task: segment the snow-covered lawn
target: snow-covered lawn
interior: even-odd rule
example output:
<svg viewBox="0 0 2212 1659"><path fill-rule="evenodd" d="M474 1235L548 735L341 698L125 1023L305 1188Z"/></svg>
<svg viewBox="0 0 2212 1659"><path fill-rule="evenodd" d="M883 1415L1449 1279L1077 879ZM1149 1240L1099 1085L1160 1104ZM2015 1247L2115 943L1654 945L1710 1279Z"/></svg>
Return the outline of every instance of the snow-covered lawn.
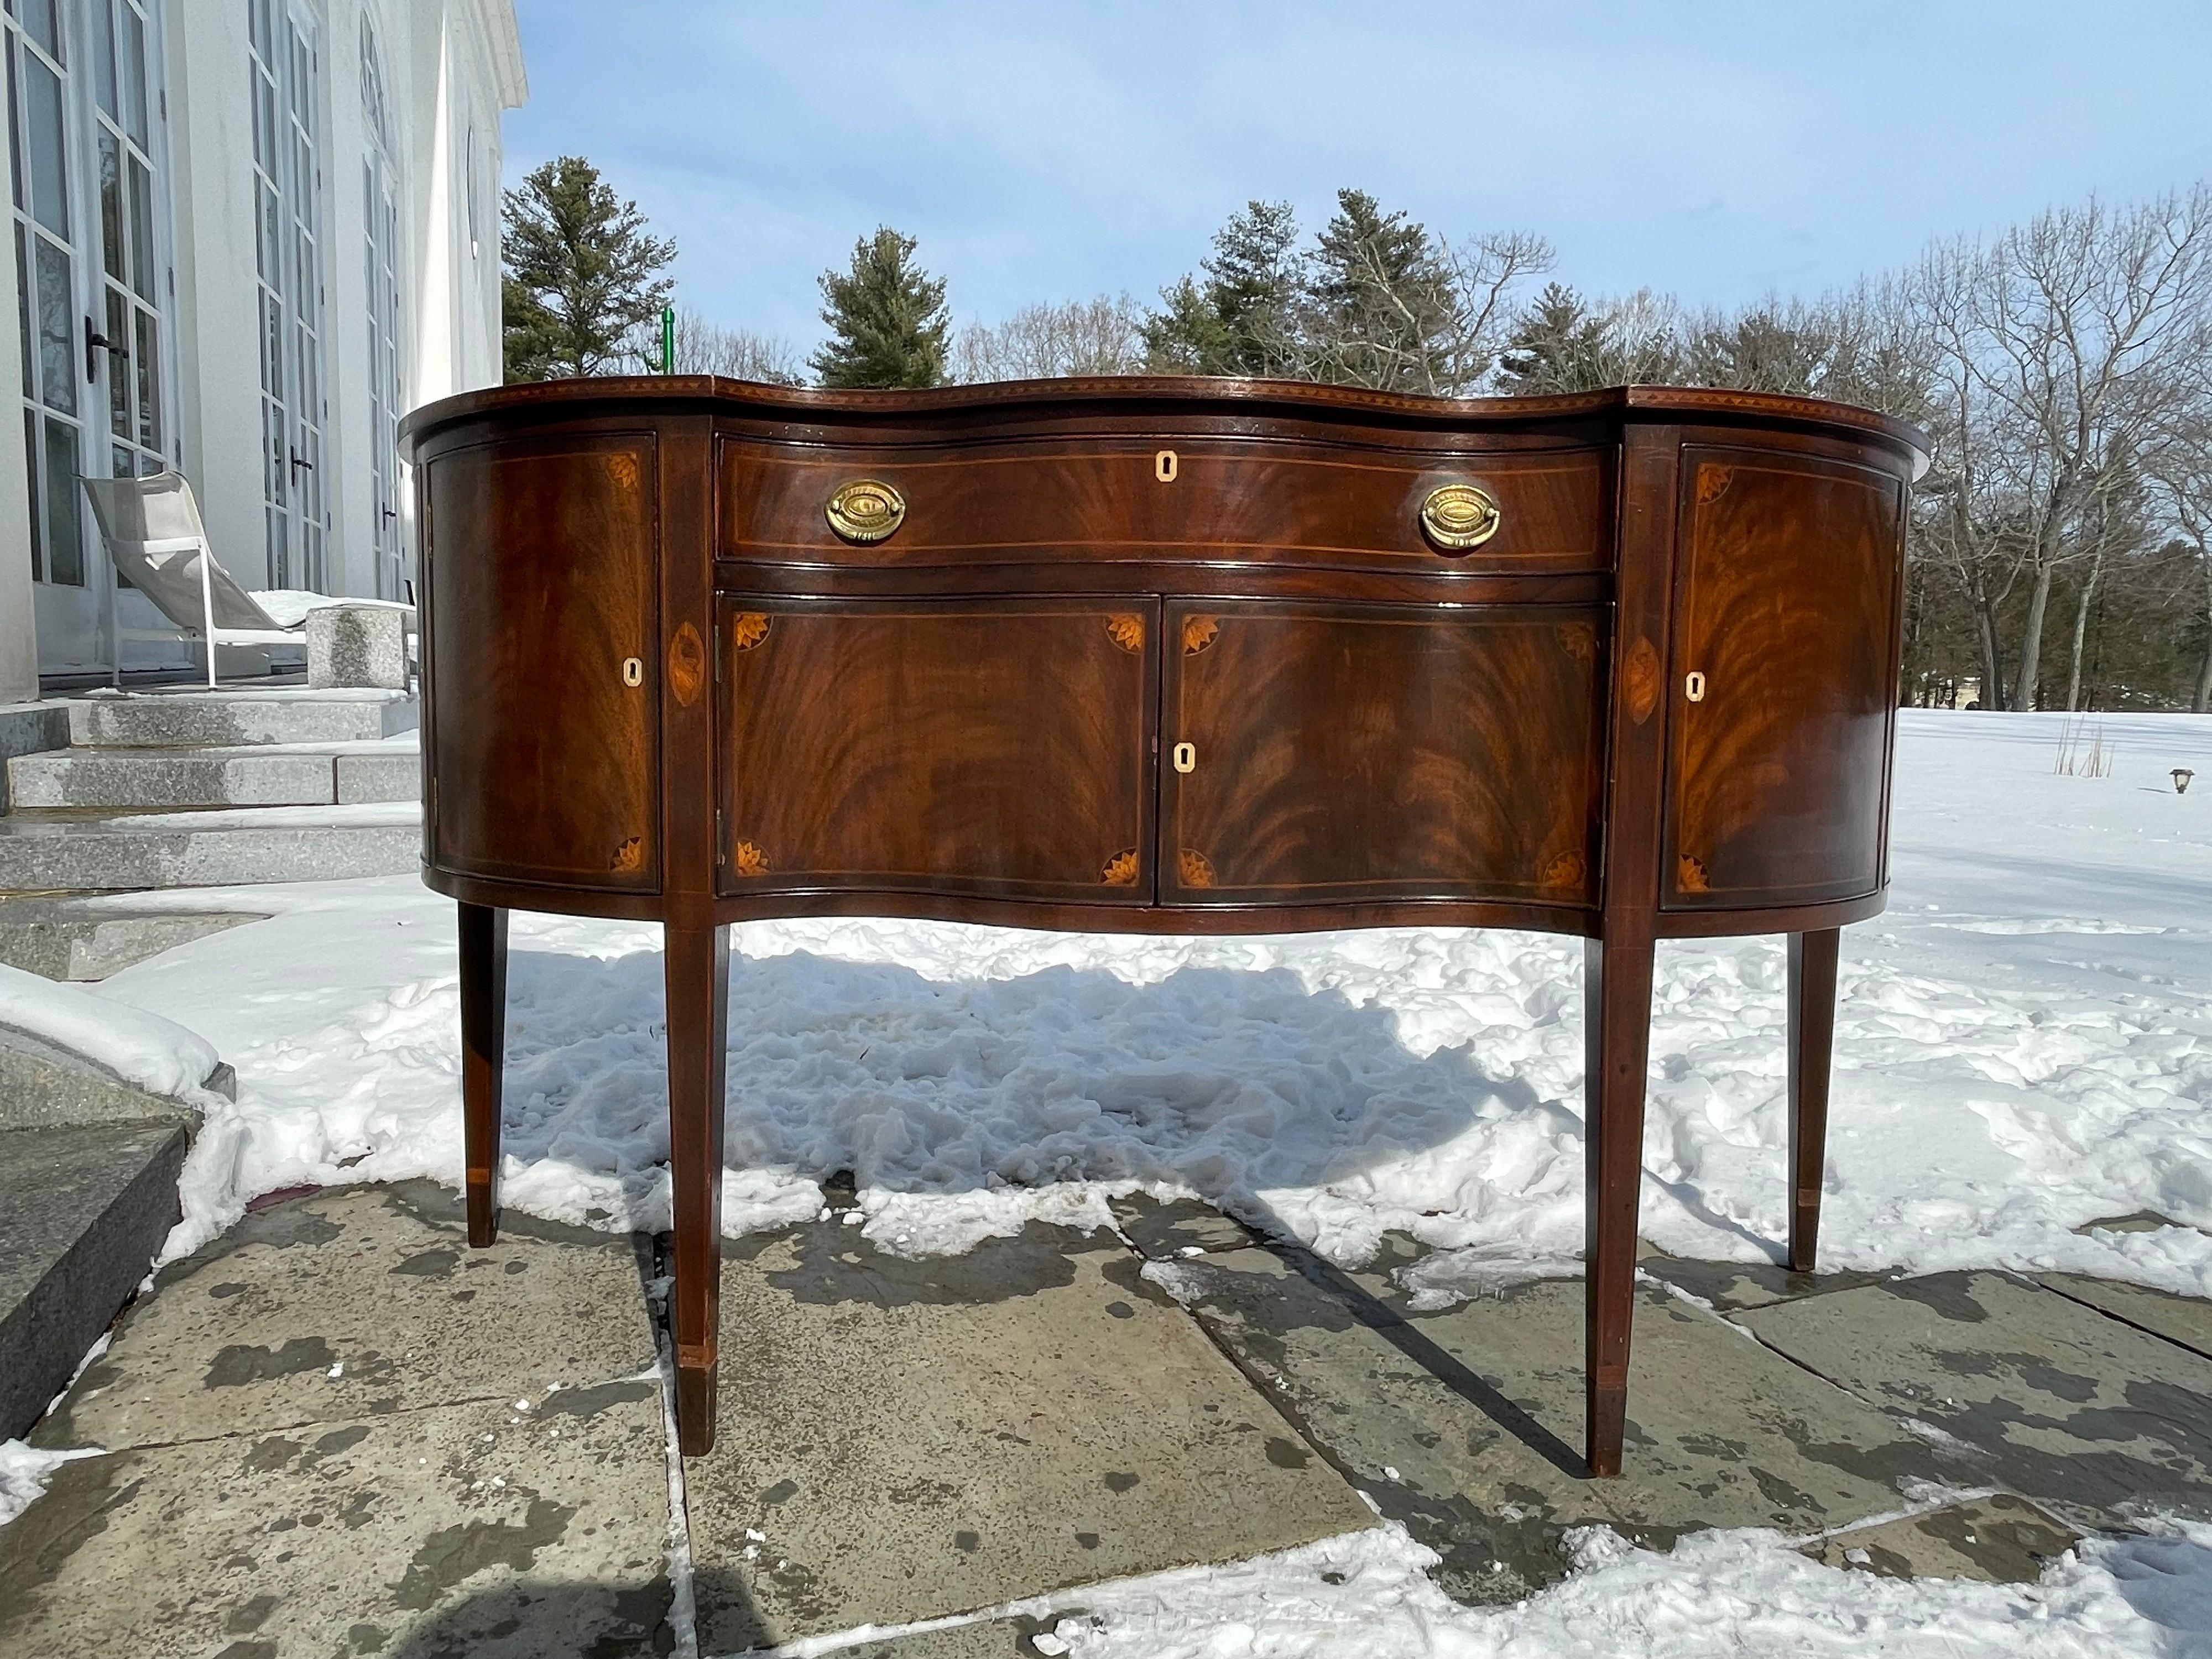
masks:
<svg viewBox="0 0 2212 1659"><path fill-rule="evenodd" d="M875 1241L910 1255L956 1250L1035 1217L1103 1224L1111 1193L1189 1193L1353 1264L1390 1228L1437 1245L1412 1286L1434 1302L1504 1277L1574 1270L1582 1210L1580 942L1521 933L1419 930L1215 940L1096 938L901 922L843 921L748 925L733 937L726 1229L733 1233L811 1216L823 1176L854 1170ZM2109 776L2057 776L2058 717L1906 713L1899 746L1890 909L1845 933L1822 1265L1857 1268L2066 1267L2211 1297L2212 1172L2212 717L2100 716ZM1268 1562L1086 1597L1108 1623L1066 1632L1081 1652L1357 1654L1871 1650L1979 1653L2202 1652L2212 1643L2212 1530L2092 1547L2029 1589L1888 1583L1814 1567L1766 1534L1704 1534L1662 1558L1594 1537L1575 1578L1508 1614L1459 1610L1426 1584L1419 1546L1388 1528ZM238 1071L239 1104L215 1109L187 1169L180 1252L226 1227L252 1194L296 1184L458 1176L461 1162L453 906L404 878L169 897L276 913L118 975L99 991L201 1032ZM550 1217L616 1227L665 1225L668 1203L658 928L517 915L513 921L504 1202ZM1784 1230L1783 951L1768 938L1661 947L1642 1229L1676 1254L1771 1260ZM2185 1224L2145 1232L2075 1230L2144 1209ZM2201 775L2185 797L2166 775L2177 765Z"/></svg>

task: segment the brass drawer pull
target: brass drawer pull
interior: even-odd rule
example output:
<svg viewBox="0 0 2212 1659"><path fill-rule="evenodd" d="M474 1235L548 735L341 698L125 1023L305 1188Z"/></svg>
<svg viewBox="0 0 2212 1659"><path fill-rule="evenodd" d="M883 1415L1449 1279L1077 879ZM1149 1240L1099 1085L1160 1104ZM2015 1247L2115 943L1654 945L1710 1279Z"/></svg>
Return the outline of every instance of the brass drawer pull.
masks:
<svg viewBox="0 0 2212 1659"><path fill-rule="evenodd" d="M1189 774L1194 769L1195 761L1194 745L1188 742L1181 742L1174 746L1171 757L1174 769L1178 774Z"/></svg>
<svg viewBox="0 0 2212 1659"><path fill-rule="evenodd" d="M1697 702L1704 701L1706 690L1706 676L1701 672L1692 671L1686 675L1685 684L1685 696L1689 702Z"/></svg>
<svg viewBox="0 0 2212 1659"><path fill-rule="evenodd" d="M1421 507L1420 519L1425 533L1439 550L1449 553L1464 552L1482 544L1496 534L1501 524L1501 511L1495 498L1480 486L1468 482L1442 485L1430 493Z"/></svg>
<svg viewBox="0 0 2212 1659"><path fill-rule="evenodd" d="M865 544L883 541L899 528L906 512L906 503L897 489L880 480L863 479L843 484L830 496L824 511L828 521L834 532L848 542Z"/></svg>
<svg viewBox="0 0 2212 1659"><path fill-rule="evenodd" d="M624 659L622 666L622 674L624 684L632 687L641 686L643 677L643 664L640 658L633 656Z"/></svg>

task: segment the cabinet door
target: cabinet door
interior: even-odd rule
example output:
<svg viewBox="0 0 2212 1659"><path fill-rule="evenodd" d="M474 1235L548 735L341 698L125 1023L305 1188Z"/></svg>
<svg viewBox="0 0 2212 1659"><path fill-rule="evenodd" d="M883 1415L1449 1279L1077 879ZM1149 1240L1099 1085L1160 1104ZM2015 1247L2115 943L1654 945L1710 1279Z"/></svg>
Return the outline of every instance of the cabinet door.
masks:
<svg viewBox="0 0 2212 1659"><path fill-rule="evenodd" d="M1152 901L1152 724L1158 631L1157 600L1081 598L922 600L798 599L727 595L721 597L723 890L737 893L844 888L1136 904Z"/></svg>
<svg viewBox="0 0 2212 1659"><path fill-rule="evenodd" d="M1882 884L1887 795L1896 690L1903 485L1896 477L1837 462L1749 448L1691 446L1684 449L1671 721L1665 903L1682 909L1808 902L1869 895Z"/></svg>
<svg viewBox="0 0 2212 1659"><path fill-rule="evenodd" d="M1494 899L1575 906L1595 901L1601 789L1603 610L1594 606L1452 607L1296 602L1176 600L1166 605L1160 862L1162 901L1185 903L1273 903L1398 898Z"/></svg>
<svg viewBox="0 0 2212 1659"><path fill-rule="evenodd" d="M658 489L653 440L648 434L623 434L472 447L440 456L427 465L428 533L424 544L426 732L435 784L428 844L435 865L461 873L589 888L650 891L659 886L657 559ZM632 658L640 665L636 684L623 672Z"/></svg>

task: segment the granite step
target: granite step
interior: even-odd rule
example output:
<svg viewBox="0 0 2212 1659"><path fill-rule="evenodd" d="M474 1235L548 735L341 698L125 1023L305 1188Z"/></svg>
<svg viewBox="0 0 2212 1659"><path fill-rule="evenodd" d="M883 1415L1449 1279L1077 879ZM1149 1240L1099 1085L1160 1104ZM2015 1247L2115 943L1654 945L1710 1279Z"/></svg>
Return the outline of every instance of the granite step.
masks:
<svg viewBox="0 0 2212 1659"><path fill-rule="evenodd" d="M37 896L0 897L0 963L59 981L96 981L131 965L204 936L262 918L253 913L130 908L114 900Z"/></svg>
<svg viewBox="0 0 2212 1659"><path fill-rule="evenodd" d="M200 748L75 747L16 757L8 761L8 793L13 809L94 808L146 809L356 804L415 800L420 791L420 759L412 733L384 741L313 745L244 744Z"/></svg>
<svg viewBox="0 0 2212 1659"><path fill-rule="evenodd" d="M56 892L232 885L415 873L419 868L422 833L420 805L411 799L398 802L140 813L23 811L0 817L0 891Z"/></svg>
<svg viewBox="0 0 2212 1659"><path fill-rule="evenodd" d="M418 702L411 695L389 691L295 689L208 691L203 688L80 697L68 701L68 741L74 745L186 748L246 744L331 744L378 740L417 727Z"/></svg>
<svg viewBox="0 0 2212 1659"><path fill-rule="evenodd" d="M0 1440L21 1437L37 1420L140 1284L179 1212L177 1180L189 1144L186 1127L173 1118L0 1130Z"/></svg>

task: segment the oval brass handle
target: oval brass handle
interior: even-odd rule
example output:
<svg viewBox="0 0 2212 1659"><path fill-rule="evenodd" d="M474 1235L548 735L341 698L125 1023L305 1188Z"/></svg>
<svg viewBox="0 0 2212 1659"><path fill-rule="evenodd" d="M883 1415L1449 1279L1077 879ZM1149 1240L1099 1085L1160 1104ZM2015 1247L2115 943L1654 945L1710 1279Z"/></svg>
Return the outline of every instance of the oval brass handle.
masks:
<svg viewBox="0 0 2212 1659"><path fill-rule="evenodd" d="M1480 486L1469 483L1455 483L1434 489L1423 503L1420 516L1424 531L1438 549L1448 553L1465 552L1484 544L1497 533L1501 523L1501 511L1496 499Z"/></svg>
<svg viewBox="0 0 2212 1659"><path fill-rule="evenodd" d="M632 687L641 686L643 677L643 664L640 658L633 656L624 659L622 666L622 674L624 684Z"/></svg>
<svg viewBox="0 0 2212 1659"><path fill-rule="evenodd" d="M825 515L832 530L844 540L863 545L886 539L900 527L907 509L903 498L895 487L878 479L862 479L846 483L835 491L825 506Z"/></svg>
<svg viewBox="0 0 2212 1659"><path fill-rule="evenodd" d="M1174 769L1178 774L1188 774L1194 770L1195 760L1194 745L1188 742L1181 742L1174 746L1171 757Z"/></svg>
<svg viewBox="0 0 2212 1659"><path fill-rule="evenodd" d="M1706 676L1701 672L1692 671L1687 674L1685 683L1685 696L1689 702L1697 702L1704 701L1706 690Z"/></svg>

